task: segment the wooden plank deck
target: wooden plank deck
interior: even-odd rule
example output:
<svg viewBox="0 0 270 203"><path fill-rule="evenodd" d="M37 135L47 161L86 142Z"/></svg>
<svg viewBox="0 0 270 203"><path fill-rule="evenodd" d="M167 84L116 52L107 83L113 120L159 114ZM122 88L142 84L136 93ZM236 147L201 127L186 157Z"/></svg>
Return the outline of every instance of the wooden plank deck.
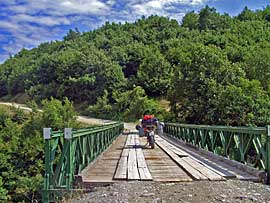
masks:
<svg viewBox="0 0 270 203"><path fill-rule="evenodd" d="M88 185L101 183L110 183L122 181L135 181L149 180L165 182L180 182L198 180L225 180L229 178L234 178L248 180L256 180L260 179L253 174L248 173L230 165L220 157L207 156L194 150L184 148L165 137L156 136L156 147L152 149L146 146L146 137L140 137L135 133L130 133L127 135L120 135L107 150L85 169L81 172L81 178L84 185Z"/></svg>
<svg viewBox="0 0 270 203"><path fill-rule="evenodd" d="M206 179L213 180L224 180L224 178L213 170L210 169L212 168L207 167L191 158L187 153L179 149L175 150L176 147L172 145L163 139L158 136L156 136L156 142L163 150L165 152L181 167L192 177L196 180L208 180ZM180 155L179 157L179 153L180 151Z"/></svg>
<svg viewBox="0 0 270 203"><path fill-rule="evenodd" d="M169 182L179 182L192 181L192 178L181 168L165 153L163 151L160 147L157 146L156 145L154 149L148 148L144 148L143 151L147 165L148 165L149 169L154 181ZM146 138L144 137L140 137L141 144L142 143L146 143Z"/></svg>
<svg viewBox="0 0 270 203"><path fill-rule="evenodd" d="M92 163L81 172L81 177L83 184L88 185L94 184L97 183L110 183L114 182L113 177L115 173L116 168L125 144L127 136L125 135L120 135L106 151L101 155Z"/></svg>
<svg viewBox="0 0 270 203"><path fill-rule="evenodd" d="M118 180L152 180L152 177L147 166L142 150L142 146L140 145L139 136L136 134L130 134L127 138L127 140L122 153L113 179Z"/></svg>

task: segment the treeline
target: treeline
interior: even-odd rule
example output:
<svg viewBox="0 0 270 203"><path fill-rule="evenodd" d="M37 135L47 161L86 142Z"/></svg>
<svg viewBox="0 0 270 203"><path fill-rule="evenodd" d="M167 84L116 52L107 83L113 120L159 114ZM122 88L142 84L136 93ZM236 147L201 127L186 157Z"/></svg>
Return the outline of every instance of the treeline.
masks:
<svg viewBox="0 0 270 203"><path fill-rule="evenodd" d="M24 49L0 66L0 96L13 95L20 93L28 94L30 98L39 101L45 98L54 97L60 99L67 97L76 103L86 102L90 105L86 112L92 116L131 120L138 118L144 111L148 110L160 115L164 118L181 122L230 125L264 125L270 123L270 6L253 12L246 7L238 16L232 17L226 14L220 14L213 8L207 6L197 13L193 12L187 13L180 24L175 20L157 16L143 17L134 23L117 24L113 23L107 23L97 30L81 33L77 30L70 30L63 40L45 43L31 50ZM165 111L157 102L157 98L164 98L170 101L170 112Z"/></svg>
<svg viewBox="0 0 270 203"><path fill-rule="evenodd" d="M76 121L76 113L71 102L66 99L62 102L58 100L53 99L42 101L43 112L38 111L36 103L31 103L30 106L33 110L31 113L26 113L21 110L14 107L0 106L0 203L17 202L41 202L41 190L43 185L44 167L44 142L42 132L43 127L52 127L53 130L63 129L68 126L73 127L79 127L79 125Z"/></svg>

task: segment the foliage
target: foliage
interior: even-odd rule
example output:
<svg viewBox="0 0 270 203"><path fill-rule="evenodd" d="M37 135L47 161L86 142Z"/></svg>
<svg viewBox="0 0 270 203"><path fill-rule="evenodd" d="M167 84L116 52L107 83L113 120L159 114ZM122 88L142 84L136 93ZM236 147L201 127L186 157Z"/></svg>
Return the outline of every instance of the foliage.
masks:
<svg viewBox="0 0 270 203"><path fill-rule="evenodd" d="M139 86L135 86L132 90L124 92L115 91L113 94L113 98L114 100L113 104L109 104L108 96L108 92L105 91L104 95L98 98L96 104L88 107L86 114L92 117L115 119L130 121L134 121L141 117L147 111L151 111L151 113L157 115L161 118L165 112L156 101L147 97L143 88Z"/></svg>
<svg viewBox="0 0 270 203"><path fill-rule="evenodd" d="M108 97L108 93L105 89L103 96L97 98L97 101L95 105L89 106L86 110L86 114L92 117L99 118L112 118L113 114L112 113L112 107L109 103Z"/></svg>
<svg viewBox="0 0 270 203"><path fill-rule="evenodd" d="M254 11L246 7L239 15L233 17L226 14L220 14L213 8L207 6L198 12L189 12L183 18L181 24L168 18L156 16L144 17L132 23L106 23L101 27L92 31L81 33L77 29L69 31L62 41L55 41L41 44L36 48L30 50L22 49L19 53L5 61L0 67L0 97L8 95L27 94L39 103L44 99L56 98L62 100L66 97L77 103L85 103L89 104L88 114L94 116L128 120L140 115L142 110L133 109L132 105L139 106L155 106L156 99L162 97L171 101L171 116L167 112L166 118L192 123L258 125L265 125L270 123L267 119L260 119L269 115L266 110L270 89L269 70L270 36L270 6ZM257 99L247 105L244 100L251 96L245 89L244 83L251 85ZM240 94L238 102L234 99L226 99L235 94ZM243 111L230 107L243 105ZM130 100L129 96L136 95L136 99ZM135 89L139 86L143 91ZM255 112L249 111L251 106ZM231 115L239 115L239 119ZM56 122L61 123L61 119Z"/></svg>
<svg viewBox="0 0 270 203"><path fill-rule="evenodd" d="M230 63L220 49L214 46L208 46L197 45L190 47L189 53L185 53L181 54L179 59L180 63L175 70L173 95L171 100L175 108L174 110L177 116L190 123L198 123L202 122L207 123L213 123L217 115L212 113L219 100L219 94L226 85L230 84L243 74L240 68ZM177 102L181 100L180 104Z"/></svg>
<svg viewBox="0 0 270 203"><path fill-rule="evenodd" d="M191 29L195 29L199 27L198 26L199 15L197 14L193 11L188 13L183 17L182 22L182 26L185 27L189 28L191 31Z"/></svg>
<svg viewBox="0 0 270 203"><path fill-rule="evenodd" d="M270 98L263 89L259 81L255 80L240 79L239 84L235 85L229 85L221 94L220 101L218 107L217 112L219 112L219 119L224 121L228 125L240 126L243 125L250 125L254 124L261 126L266 123L270 123Z"/></svg>
<svg viewBox="0 0 270 203"><path fill-rule="evenodd" d="M44 144L42 134L42 128L47 127L52 127L55 129L62 129L66 125L72 127L76 127L76 112L75 112L71 102L67 99L62 102L55 99L42 101L43 107L43 112L40 112L34 102L29 105L34 109L30 114L22 112L21 109L1 107L0 116L1 119L0 128L0 202L30 202L39 201L41 197L41 191L43 180L44 162Z"/></svg>
<svg viewBox="0 0 270 203"><path fill-rule="evenodd" d="M154 96L152 95L159 96L165 94L169 88L171 83L172 70L170 65L166 60L162 54L158 52L152 52L152 54L147 56L143 59L141 64L138 70L137 75L141 85L150 96Z"/></svg>
<svg viewBox="0 0 270 203"><path fill-rule="evenodd" d="M7 192L8 192L3 186L2 177L0 177L0 202L6 202L7 200Z"/></svg>
<svg viewBox="0 0 270 203"><path fill-rule="evenodd" d="M114 93L113 97L115 100L115 109L119 112L123 112L123 119L129 121L134 121L141 117L145 113L143 112L147 111L151 110L153 114L155 114L161 109L158 105L153 99L149 99L145 94L145 93L144 89L139 86L135 86L134 89L123 93L117 92Z"/></svg>
<svg viewBox="0 0 270 203"><path fill-rule="evenodd" d="M74 126L75 123L76 125L76 119L77 113L76 113L72 104L66 97L63 102L53 98L50 99L52 100L43 100L42 102L43 108L43 112L41 118L41 123L45 126L50 127L55 130L62 129L66 127L70 127Z"/></svg>
<svg viewBox="0 0 270 203"><path fill-rule="evenodd" d="M256 79L260 81L262 85L262 86L266 91L270 92L269 80L270 76L270 44L268 43L263 45L263 47L257 46L252 49L246 57L246 62L245 69L247 76L247 78L252 79Z"/></svg>

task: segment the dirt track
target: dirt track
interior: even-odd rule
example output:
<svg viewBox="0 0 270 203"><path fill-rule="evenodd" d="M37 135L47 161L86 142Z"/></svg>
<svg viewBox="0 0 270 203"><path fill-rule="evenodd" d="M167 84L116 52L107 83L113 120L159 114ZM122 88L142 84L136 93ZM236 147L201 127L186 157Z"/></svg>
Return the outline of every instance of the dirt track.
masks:
<svg viewBox="0 0 270 203"><path fill-rule="evenodd" d="M113 123L115 121L113 121L102 119L91 118L86 116L78 116L77 119L80 122L88 124L106 125L107 124ZM23 104L14 103L4 102L0 102L0 105L15 106L13 107L19 108L25 111L31 112L32 110L32 109ZM134 130L135 128L135 124L131 123L125 123L125 127L126 129L130 129ZM41 109L40 111L42 111Z"/></svg>

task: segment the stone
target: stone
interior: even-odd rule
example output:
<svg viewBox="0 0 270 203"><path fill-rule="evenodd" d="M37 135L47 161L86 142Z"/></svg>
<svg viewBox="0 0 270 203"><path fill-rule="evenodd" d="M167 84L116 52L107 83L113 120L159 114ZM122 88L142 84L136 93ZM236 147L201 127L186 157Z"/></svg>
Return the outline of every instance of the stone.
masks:
<svg viewBox="0 0 270 203"><path fill-rule="evenodd" d="M157 203L161 202L161 199L159 198L157 198L152 201L153 203Z"/></svg>
<svg viewBox="0 0 270 203"><path fill-rule="evenodd" d="M139 196L143 197L147 197L154 196L156 195L153 193L145 193Z"/></svg>

